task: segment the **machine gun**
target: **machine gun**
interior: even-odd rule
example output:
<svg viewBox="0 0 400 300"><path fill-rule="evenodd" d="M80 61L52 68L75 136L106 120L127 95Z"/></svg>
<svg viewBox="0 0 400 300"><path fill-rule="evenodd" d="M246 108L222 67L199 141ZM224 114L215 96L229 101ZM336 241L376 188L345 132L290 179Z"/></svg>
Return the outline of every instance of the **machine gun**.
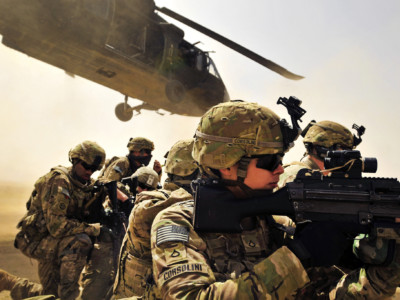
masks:
<svg viewBox="0 0 400 300"><path fill-rule="evenodd" d="M193 223L196 231L211 232L242 232L241 220L246 217L261 215L287 215L297 222L308 221L318 222L323 221L342 222L350 224L349 231L352 235L359 233L374 234L379 237L400 241L400 223L396 223L396 218L400 218L400 182L394 178L370 178L361 176L361 172L376 172L377 162L375 158L368 158L362 159L359 151L330 151L325 160L325 166L331 168L330 176L323 176L321 172L305 169L301 169L294 181L274 193L265 193L252 198L242 199L237 198L216 180L209 182L200 179L194 184L195 192L195 205Z"/></svg>

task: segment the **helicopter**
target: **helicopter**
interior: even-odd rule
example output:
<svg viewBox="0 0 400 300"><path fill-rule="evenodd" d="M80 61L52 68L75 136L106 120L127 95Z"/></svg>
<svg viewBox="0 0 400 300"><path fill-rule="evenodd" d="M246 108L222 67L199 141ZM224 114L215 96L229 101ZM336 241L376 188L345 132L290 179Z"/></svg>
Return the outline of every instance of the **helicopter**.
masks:
<svg viewBox="0 0 400 300"><path fill-rule="evenodd" d="M202 50L184 39L184 31L175 25L168 22L159 15L161 13L193 28L289 79L296 80L303 78L203 26L192 21L164 7L158 8L153 0L17 0L0 0L0 33L2 37L2 43L6 46L64 70L68 75L77 75L117 91L124 95L124 101L116 106L115 113L120 121L129 121L135 112L139 115L142 109L153 110L160 114L159 108L174 114L190 116L200 116L213 105L230 100L226 87L209 53ZM141 100L143 103L133 107L128 104L129 97Z"/></svg>

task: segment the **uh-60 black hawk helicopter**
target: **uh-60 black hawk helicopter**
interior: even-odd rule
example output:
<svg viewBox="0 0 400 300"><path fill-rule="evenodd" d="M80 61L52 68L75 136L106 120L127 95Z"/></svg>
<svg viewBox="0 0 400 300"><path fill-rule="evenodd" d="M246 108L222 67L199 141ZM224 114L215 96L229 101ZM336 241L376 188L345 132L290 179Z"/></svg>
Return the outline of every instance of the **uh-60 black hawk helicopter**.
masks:
<svg viewBox="0 0 400 300"><path fill-rule="evenodd" d="M115 111L118 118L122 121L130 120L135 110L139 114L141 109L157 110L161 108L172 113L191 116L201 116L209 107L230 99L222 79L209 55L184 39L184 32L176 26L165 21L157 12L167 15L211 37L287 78L296 80L303 78L216 33L165 8L158 8L152 0L0 0L0 33L3 37L2 42L5 45L30 56L65 70L69 74L75 74L125 94L125 102L117 105ZM144 102L134 107L127 105L128 97L139 99Z"/></svg>

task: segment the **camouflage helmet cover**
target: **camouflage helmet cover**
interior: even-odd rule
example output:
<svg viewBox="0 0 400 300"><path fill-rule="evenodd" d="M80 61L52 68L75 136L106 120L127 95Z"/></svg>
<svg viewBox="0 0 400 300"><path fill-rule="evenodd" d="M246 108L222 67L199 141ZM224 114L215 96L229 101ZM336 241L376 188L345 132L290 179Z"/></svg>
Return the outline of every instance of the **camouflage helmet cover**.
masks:
<svg viewBox="0 0 400 300"><path fill-rule="evenodd" d="M198 168L198 167L192 156L193 142L195 141L192 139L188 139L184 140L181 140L177 142L172 146L170 150L166 155L165 171L170 174L172 174L183 177L188 176L194 173Z"/></svg>
<svg viewBox="0 0 400 300"><path fill-rule="evenodd" d="M69 152L69 159L71 163L73 159L78 159L85 162L89 165L98 165L98 171L102 168L104 164L106 155L104 149L95 142L91 141L84 141L73 148Z"/></svg>
<svg viewBox="0 0 400 300"><path fill-rule="evenodd" d="M320 146L324 147L329 148L335 145L340 145L348 148L353 149L354 145L353 135L350 130L343 126L339 124L332 121L320 121L322 122L312 123L312 126L308 130L303 140L303 143L309 143Z"/></svg>
<svg viewBox="0 0 400 300"><path fill-rule="evenodd" d="M127 146L130 152L131 151L139 151L143 149L148 149L151 151L155 150L154 149L154 143L148 139L143 137L136 137L134 138L130 138L128 143Z"/></svg>
<svg viewBox="0 0 400 300"><path fill-rule="evenodd" d="M271 110L256 103L252 103L241 101L232 101L218 104L207 111L200 120L195 136L195 140L192 154L194 159L202 166L216 169L227 168L232 166L238 162L242 157L247 156L283 153L289 150L284 148L283 137L279 122L280 118Z"/></svg>
<svg viewBox="0 0 400 300"><path fill-rule="evenodd" d="M138 181L142 184L151 188L156 189L159 182L159 176L152 168L146 167L140 167L132 176L133 178L136 177Z"/></svg>

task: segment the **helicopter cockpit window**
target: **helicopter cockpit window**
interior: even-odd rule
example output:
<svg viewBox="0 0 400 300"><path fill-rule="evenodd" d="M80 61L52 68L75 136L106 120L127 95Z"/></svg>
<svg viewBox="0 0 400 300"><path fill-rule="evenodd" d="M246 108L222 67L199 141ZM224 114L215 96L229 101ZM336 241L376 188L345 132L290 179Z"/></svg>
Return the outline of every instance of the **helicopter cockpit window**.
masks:
<svg viewBox="0 0 400 300"><path fill-rule="evenodd" d="M209 64L207 55L203 52L199 51L197 54L196 58L195 67L198 71L206 71L208 68Z"/></svg>
<svg viewBox="0 0 400 300"><path fill-rule="evenodd" d="M83 7L88 11L96 15L105 19L107 19L110 17L110 13L111 1L113 0L83 0Z"/></svg>
<svg viewBox="0 0 400 300"><path fill-rule="evenodd" d="M211 58L207 55L208 62L209 68L209 73L213 75L218 78L222 78L221 77L216 67L216 66Z"/></svg>

